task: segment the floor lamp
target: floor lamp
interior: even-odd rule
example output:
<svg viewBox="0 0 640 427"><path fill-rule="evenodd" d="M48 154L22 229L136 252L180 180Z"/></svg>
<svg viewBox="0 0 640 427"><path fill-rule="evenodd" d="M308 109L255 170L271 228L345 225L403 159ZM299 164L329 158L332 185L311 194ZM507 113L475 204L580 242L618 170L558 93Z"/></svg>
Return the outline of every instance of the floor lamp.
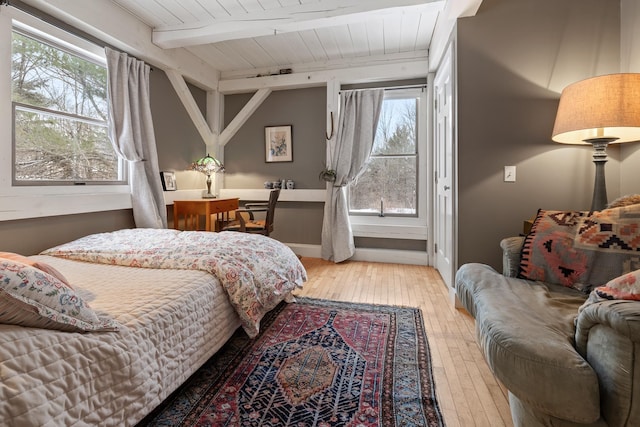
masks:
<svg viewBox="0 0 640 427"><path fill-rule="evenodd" d="M596 167L594 188L591 211L598 211L606 208L607 198L605 177L606 149L608 144L640 141L640 73L623 73L599 76L580 81L567 86L562 92L559 104L552 136L553 141L568 144L591 144L594 150L593 161Z"/></svg>

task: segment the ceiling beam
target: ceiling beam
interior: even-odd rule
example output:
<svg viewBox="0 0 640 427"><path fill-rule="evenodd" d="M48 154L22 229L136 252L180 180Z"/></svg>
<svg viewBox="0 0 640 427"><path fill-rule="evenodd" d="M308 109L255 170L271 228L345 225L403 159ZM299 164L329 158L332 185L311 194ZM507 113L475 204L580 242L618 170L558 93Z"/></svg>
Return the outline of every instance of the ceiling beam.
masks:
<svg viewBox="0 0 640 427"><path fill-rule="evenodd" d="M266 99L271 94L272 90L269 88L262 88L257 91L242 109L228 125L220 135L218 141L220 146L225 146L243 125Z"/></svg>
<svg viewBox="0 0 640 427"><path fill-rule="evenodd" d="M433 8L442 9L443 0L325 0L321 2L306 3L294 6L266 10L232 17L213 20L206 24L185 24L157 27L152 34L153 43L165 49L190 46L245 38L249 38L342 25L359 22L403 8L405 13L416 13Z"/></svg>
<svg viewBox="0 0 640 427"><path fill-rule="evenodd" d="M215 146L215 141L216 135L210 128L203 114L199 108L181 73L175 70L164 70L169 80L191 119L201 136L204 143L208 148L210 145Z"/></svg>

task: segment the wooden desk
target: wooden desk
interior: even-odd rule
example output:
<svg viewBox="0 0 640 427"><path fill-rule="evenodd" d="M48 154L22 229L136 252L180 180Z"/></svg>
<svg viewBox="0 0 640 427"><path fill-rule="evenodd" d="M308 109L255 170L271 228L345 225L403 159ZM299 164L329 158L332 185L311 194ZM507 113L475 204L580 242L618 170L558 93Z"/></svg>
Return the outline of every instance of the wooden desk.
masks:
<svg viewBox="0 0 640 427"><path fill-rule="evenodd" d="M215 225L223 221L229 221L229 212L234 211L239 208L239 198L227 198L225 199L206 199L178 200L174 201L173 210L173 215L174 229L217 231ZM211 219L212 215L216 215L217 221L212 222L214 226L212 229L212 223ZM204 228L201 227L203 215L204 217ZM185 226L180 227L181 221Z"/></svg>

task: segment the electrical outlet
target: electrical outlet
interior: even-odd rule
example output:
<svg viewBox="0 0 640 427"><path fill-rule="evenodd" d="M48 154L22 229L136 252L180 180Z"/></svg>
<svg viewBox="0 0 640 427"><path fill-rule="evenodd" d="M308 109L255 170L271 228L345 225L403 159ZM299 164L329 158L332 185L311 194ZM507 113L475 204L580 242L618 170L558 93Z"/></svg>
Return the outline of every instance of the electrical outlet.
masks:
<svg viewBox="0 0 640 427"><path fill-rule="evenodd" d="M516 180L516 166L504 166L504 182L515 182Z"/></svg>

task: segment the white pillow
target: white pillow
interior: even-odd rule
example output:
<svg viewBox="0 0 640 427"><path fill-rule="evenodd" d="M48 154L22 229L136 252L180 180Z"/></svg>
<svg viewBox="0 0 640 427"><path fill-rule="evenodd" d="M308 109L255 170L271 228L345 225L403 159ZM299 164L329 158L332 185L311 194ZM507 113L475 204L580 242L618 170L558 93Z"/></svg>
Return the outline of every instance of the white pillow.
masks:
<svg viewBox="0 0 640 427"><path fill-rule="evenodd" d="M101 319L73 289L55 277L34 267L10 259L0 259L0 323L19 325L29 327L52 329L71 332L86 331L118 331L119 324L113 319Z"/></svg>

